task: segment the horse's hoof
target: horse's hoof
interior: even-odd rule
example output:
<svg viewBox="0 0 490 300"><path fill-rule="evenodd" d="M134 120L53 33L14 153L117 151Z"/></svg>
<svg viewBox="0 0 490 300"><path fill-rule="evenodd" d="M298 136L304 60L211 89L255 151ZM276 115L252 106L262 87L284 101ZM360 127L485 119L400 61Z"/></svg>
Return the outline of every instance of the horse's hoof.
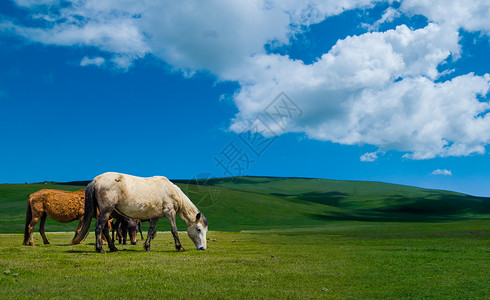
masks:
<svg viewBox="0 0 490 300"><path fill-rule="evenodd" d="M186 250L182 247L181 247L177 250L180 252L184 252Z"/></svg>
<svg viewBox="0 0 490 300"><path fill-rule="evenodd" d="M110 252L115 252L120 253L120 251L116 248L112 248L114 249L110 249Z"/></svg>
<svg viewBox="0 0 490 300"><path fill-rule="evenodd" d="M101 254L105 254L107 252L103 249L96 249L96 253L97 252Z"/></svg>
<svg viewBox="0 0 490 300"><path fill-rule="evenodd" d="M151 252L151 249L149 248L145 248L146 250L146 252Z"/></svg>
<svg viewBox="0 0 490 300"><path fill-rule="evenodd" d="M51 244L48 242L44 242L45 246L47 244Z"/></svg>

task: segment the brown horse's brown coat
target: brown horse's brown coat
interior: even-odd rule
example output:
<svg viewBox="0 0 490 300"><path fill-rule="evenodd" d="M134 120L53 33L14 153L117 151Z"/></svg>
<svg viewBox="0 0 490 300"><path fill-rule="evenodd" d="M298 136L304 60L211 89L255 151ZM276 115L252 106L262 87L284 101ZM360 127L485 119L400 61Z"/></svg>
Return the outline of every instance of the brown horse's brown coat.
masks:
<svg viewBox="0 0 490 300"><path fill-rule="evenodd" d="M32 211L46 212L49 217L54 220L61 223L69 223L79 219L84 215L85 190L71 192L67 191L53 190L44 189L30 195L29 199Z"/></svg>
<svg viewBox="0 0 490 300"><path fill-rule="evenodd" d="M85 190L75 191L73 192L57 190L44 189L30 195L27 202L26 226L25 231L24 244L28 244L34 246L33 233L34 228L38 221L41 220L40 227L40 231L44 244L49 244L44 231L44 226L47 216L56 221L62 223L68 223L76 220L80 221L76 231L80 231L83 222L85 199Z"/></svg>

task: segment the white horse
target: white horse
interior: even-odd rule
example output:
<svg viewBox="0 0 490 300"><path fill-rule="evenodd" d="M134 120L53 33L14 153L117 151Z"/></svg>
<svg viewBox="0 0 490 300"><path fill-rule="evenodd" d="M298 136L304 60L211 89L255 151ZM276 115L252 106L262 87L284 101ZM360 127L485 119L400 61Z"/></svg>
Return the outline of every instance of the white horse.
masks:
<svg viewBox="0 0 490 300"><path fill-rule="evenodd" d="M144 220L149 220L150 224L146 241L144 246L146 250L150 252L150 243L156 233L156 225L159 218L166 217L170 220L171 229L175 242L175 246L178 251L184 251L179 239L175 219L177 213L186 223L188 227L188 235L195 245L197 250L206 250L206 233L209 225L206 218L180 189L165 177L159 176L145 178L110 172L98 176L86 187L85 202L85 210L82 228L72 241L72 245L82 241L86 236L90 227L92 217L95 217L96 207L100 212L96 222L96 252L105 253L102 247L101 232L109 242L110 251L118 251L109 237L109 231L106 225L111 214L114 209L120 214L129 218Z"/></svg>

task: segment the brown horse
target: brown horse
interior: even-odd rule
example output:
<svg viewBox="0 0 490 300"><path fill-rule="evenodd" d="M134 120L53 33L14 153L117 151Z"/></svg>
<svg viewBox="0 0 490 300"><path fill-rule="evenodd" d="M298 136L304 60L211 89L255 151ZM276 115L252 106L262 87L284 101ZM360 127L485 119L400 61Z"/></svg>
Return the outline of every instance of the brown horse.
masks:
<svg viewBox="0 0 490 300"><path fill-rule="evenodd" d="M27 207L25 233L23 244L34 246L33 233L34 228L38 221L41 220L39 231L43 239L44 244L50 244L46 237L44 227L47 216L56 221L62 223L68 223L79 219L79 223L75 235L80 231L83 223L85 205L85 190L83 189L79 191L71 192L67 191L43 189L30 195L27 202ZM106 238L103 238L103 243L107 244ZM96 210L96 215L98 215L98 210Z"/></svg>
<svg viewBox="0 0 490 300"><path fill-rule="evenodd" d="M34 246L33 233L34 228L38 221L41 221L39 230L45 245L49 243L45 235L44 227L47 216L56 221L62 223L68 223L79 219L79 223L76 232L77 234L82 227L84 215L85 195L85 190L83 189L79 191L71 192L67 191L43 189L30 195L27 201L27 207L25 231L24 240L23 244Z"/></svg>

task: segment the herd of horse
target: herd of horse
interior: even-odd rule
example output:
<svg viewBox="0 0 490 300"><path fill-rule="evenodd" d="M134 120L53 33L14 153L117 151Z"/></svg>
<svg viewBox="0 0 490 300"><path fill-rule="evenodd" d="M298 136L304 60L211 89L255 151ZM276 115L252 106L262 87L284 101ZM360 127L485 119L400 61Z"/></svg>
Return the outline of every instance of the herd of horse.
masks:
<svg viewBox="0 0 490 300"><path fill-rule="evenodd" d="M176 249L180 251L184 251L178 235L176 224L176 215L183 219L188 227L187 232L189 237L195 245L197 250L206 250L206 235L208 227L208 221L180 188L163 176L158 176L146 178L112 172L108 172L98 176L82 190L73 192L44 189L30 195L27 201L26 223L23 244L34 246L33 232L36 225L40 220L39 230L44 244L49 244L45 234L44 226L47 216L58 222L65 223L79 221L74 237L71 243L73 245L79 244L87 237L91 224L92 218L96 218L95 235L96 240L95 247L97 252L104 253L103 243L107 244L111 252L117 252L115 245L114 232L116 232L120 244L126 244L127 233L132 244L136 244L138 230L143 241L141 222L148 221L150 225L144 247L147 251L151 251L150 244L156 233L156 225L160 217L168 217ZM109 234L112 228L112 239Z"/></svg>

